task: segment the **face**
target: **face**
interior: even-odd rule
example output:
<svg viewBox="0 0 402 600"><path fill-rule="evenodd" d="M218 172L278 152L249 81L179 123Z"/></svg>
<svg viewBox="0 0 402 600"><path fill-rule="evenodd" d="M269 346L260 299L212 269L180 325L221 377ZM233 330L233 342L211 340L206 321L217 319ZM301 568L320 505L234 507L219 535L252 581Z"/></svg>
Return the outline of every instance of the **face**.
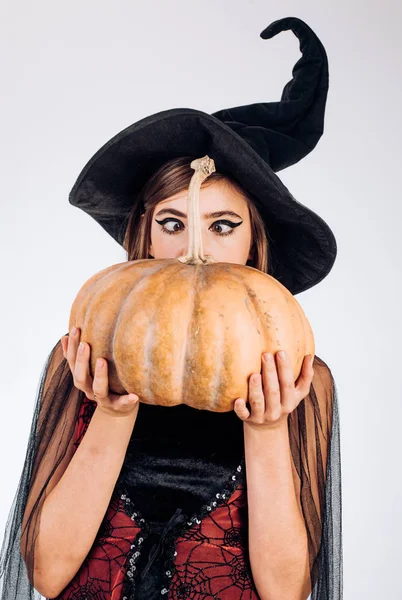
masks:
<svg viewBox="0 0 402 600"><path fill-rule="evenodd" d="M251 225L248 206L243 196L223 182L215 182L200 187L199 198L203 249L204 255L211 255L219 262L226 262L245 265L248 259L253 258L250 250L252 245L251 232ZM151 230L151 244L149 254L156 259L167 258L175 258L187 254L188 246L187 191L183 191L162 201L155 206L153 216ZM222 210L222 215L208 215ZM230 210L233 214L225 214Z"/></svg>

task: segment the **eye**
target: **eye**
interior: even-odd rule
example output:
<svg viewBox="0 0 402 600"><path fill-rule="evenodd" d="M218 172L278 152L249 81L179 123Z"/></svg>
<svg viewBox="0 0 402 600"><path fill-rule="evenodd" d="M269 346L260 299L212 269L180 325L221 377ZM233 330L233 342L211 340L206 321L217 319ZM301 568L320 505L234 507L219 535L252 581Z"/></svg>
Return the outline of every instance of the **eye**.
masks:
<svg viewBox="0 0 402 600"><path fill-rule="evenodd" d="M172 222L174 224L173 227L177 224L178 225L182 224L181 221L174 219L169 219L167 218L161 221L155 219L156 222L161 225L161 231L162 231L166 233L171 234L177 233L181 229L169 229L165 227L165 224Z"/></svg>
<svg viewBox="0 0 402 600"><path fill-rule="evenodd" d="M217 231L215 231L217 234L222 236L229 235L233 232L235 224L231 225L229 221L218 221L214 223L213 222L212 228L218 227L222 229L222 226L225 226L229 228L225 231L220 233Z"/></svg>
<svg viewBox="0 0 402 600"><path fill-rule="evenodd" d="M213 228L218 227L222 228L223 225L230 229L223 232L215 231L216 235L223 236L231 235L236 227L242 224L242 221L238 223L234 223L230 221L226 220L221 220L214 222L211 226L212 230ZM178 233L181 229L169 229L164 226L168 223L174 223L173 228L176 224L183 225L181 221L177 219L167 218L161 221L155 219L156 222L161 225L161 231L168 234L173 234Z"/></svg>

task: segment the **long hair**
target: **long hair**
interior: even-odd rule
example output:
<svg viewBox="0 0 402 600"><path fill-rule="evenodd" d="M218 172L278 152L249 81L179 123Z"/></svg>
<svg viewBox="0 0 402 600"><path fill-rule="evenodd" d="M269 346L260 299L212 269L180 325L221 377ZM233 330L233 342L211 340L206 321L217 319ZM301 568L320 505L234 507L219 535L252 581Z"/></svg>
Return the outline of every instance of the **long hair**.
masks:
<svg viewBox="0 0 402 600"><path fill-rule="evenodd" d="M157 204L163 200L184 190L188 189L194 171L190 166L191 161L197 157L183 156L166 162L151 176L141 190L127 220L127 224L123 246L127 253L127 261L152 258L149 253L151 235L151 227L154 210ZM252 253L252 259L247 260L247 265L268 273L269 262L268 251L269 253L268 236L264 222L261 217L250 194L246 192L238 182L228 174L214 172L203 182L202 187L206 186L218 181L230 186L244 197L247 203L250 217L252 245L250 249Z"/></svg>

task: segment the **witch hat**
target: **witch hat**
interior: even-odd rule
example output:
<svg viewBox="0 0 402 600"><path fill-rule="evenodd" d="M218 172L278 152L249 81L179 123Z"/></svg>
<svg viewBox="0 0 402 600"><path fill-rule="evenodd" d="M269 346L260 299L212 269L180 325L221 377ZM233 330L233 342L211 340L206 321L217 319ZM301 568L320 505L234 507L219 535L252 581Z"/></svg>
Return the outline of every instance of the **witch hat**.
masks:
<svg viewBox="0 0 402 600"><path fill-rule="evenodd" d="M292 30L299 39L302 56L295 65L292 72L293 78L285 85L280 102L257 103L220 110L211 114L191 108L175 108L157 112L134 123L117 134L101 147L83 168L69 195L69 202L89 214L122 246L128 218L139 192L151 175L167 160L184 155L201 156L207 155L215 161L216 172L229 173L252 196L269 233L270 273L294 294L307 290L321 281L330 271L335 261L337 250L335 237L327 223L317 214L296 200L275 173L297 162L314 148L323 132L324 114L328 88L328 62L324 46L308 25L296 17L289 17L275 21L260 33L261 38L270 39L282 31Z"/></svg>

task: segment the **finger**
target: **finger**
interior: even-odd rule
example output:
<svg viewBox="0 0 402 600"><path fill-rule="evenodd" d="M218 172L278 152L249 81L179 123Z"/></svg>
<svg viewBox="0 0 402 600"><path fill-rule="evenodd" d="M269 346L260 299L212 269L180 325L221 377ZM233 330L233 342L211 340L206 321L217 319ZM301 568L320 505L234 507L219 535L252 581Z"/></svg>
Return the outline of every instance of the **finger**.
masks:
<svg viewBox="0 0 402 600"><path fill-rule="evenodd" d="M273 354L269 353L264 353L262 359L262 375L263 391L265 399L265 409L269 419L277 419L281 413L281 392L279 384L277 369Z"/></svg>
<svg viewBox="0 0 402 600"><path fill-rule="evenodd" d="M237 415L241 420L245 420L249 418L250 416L250 411L247 409L245 401L241 398L240 398L235 401L234 405L234 409Z"/></svg>
<svg viewBox="0 0 402 600"><path fill-rule="evenodd" d="M86 343L80 343L77 354L76 359L74 371L74 383L77 388L85 392L88 397L92 398L92 390L93 380L90 373L89 363L90 353L90 346Z"/></svg>
<svg viewBox="0 0 402 600"><path fill-rule="evenodd" d="M96 362L95 368L95 372L92 387L93 392L101 399L106 398L109 394L108 371L108 365L106 360L102 358L98 358Z"/></svg>
<svg viewBox="0 0 402 600"><path fill-rule="evenodd" d="M296 384L296 389L299 400L300 401L306 397L309 394L312 381L314 374L314 369L311 362L311 354L304 357L301 373L298 378Z"/></svg>
<svg viewBox="0 0 402 600"><path fill-rule="evenodd" d="M70 367L71 372L74 374L76 358L78 345L80 340L80 331L81 330L77 329L74 334L73 328L69 333L68 340L67 355L66 357Z"/></svg>
<svg viewBox="0 0 402 600"><path fill-rule="evenodd" d="M64 357L67 358L68 339L68 335L65 335L61 337L61 343Z"/></svg>
<svg viewBox="0 0 402 600"><path fill-rule="evenodd" d="M250 405L251 409L250 413L252 418L255 418L257 422L262 422L264 418L264 414L266 409L266 398L264 398L264 392L262 386L262 381L261 374L255 373L250 376L249 382L249 390L248 401Z"/></svg>
<svg viewBox="0 0 402 600"><path fill-rule="evenodd" d="M279 352L276 355L276 360L278 375L278 380L280 391L280 399L282 406L285 411L290 412L295 408L295 388L293 370L288 356L284 350L284 355Z"/></svg>

